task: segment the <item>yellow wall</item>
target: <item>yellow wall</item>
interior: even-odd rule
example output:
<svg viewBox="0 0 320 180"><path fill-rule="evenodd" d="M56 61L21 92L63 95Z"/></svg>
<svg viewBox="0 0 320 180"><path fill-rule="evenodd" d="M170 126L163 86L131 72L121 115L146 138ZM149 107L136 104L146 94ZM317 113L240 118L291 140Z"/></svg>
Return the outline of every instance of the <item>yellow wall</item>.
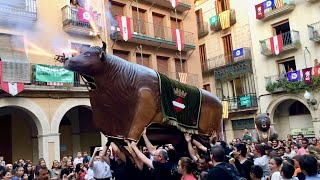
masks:
<svg viewBox="0 0 320 180"><path fill-rule="evenodd" d="M16 161L20 158L22 158L33 161L33 151L32 146L33 148L32 141L32 130L31 126L27 120L26 118L31 118L29 117L24 116L24 113L15 113L13 114L12 115L12 161Z"/></svg>

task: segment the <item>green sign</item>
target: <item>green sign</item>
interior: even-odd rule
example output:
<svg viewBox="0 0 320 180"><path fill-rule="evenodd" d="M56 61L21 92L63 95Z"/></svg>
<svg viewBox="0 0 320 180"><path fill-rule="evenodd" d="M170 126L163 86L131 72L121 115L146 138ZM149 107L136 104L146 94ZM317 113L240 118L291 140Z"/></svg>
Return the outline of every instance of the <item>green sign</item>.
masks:
<svg viewBox="0 0 320 180"><path fill-rule="evenodd" d="M251 106L251 97L249 96L241 96L240 99L240 106L244 106L249 107Z"/></svg>
<svg viewBox="0 0 320 180"><path fill-rule="evenodd" d="M36 66L35 64L36 81L41 82L56 82L69 83L73 83L74 81L74 72L67 70L61 66L53 66L37 64Z"/></svg>
<svg viewBox="0 0 320 180"><path fill-rule="evenodd" d="M210 18L209 19L210 25L216 24L218 21L218 15L216 15Z"/></svg>
<svg viewBox="0 0 320 180"><path fill-rule="evenodd" d="M290 132L291 135L295 136L299 134L308 135L315 135L314 130L314 128L299 128L295 129L291 129Z"/></svg>

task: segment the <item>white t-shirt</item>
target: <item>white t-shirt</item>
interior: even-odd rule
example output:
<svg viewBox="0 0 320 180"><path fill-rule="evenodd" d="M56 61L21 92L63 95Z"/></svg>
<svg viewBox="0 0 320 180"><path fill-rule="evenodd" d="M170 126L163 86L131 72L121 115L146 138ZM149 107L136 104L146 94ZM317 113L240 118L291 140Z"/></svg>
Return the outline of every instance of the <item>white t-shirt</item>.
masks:
<svg viewBox="0 0 320 180"><path fill-rule="evenodd" d="M73 164L74 162L74 166L75 166L80 163L83 163L83 157L79 158L77 157L75 158Z"/></svg>
<svg viewBox="0 0 320 180"><path fill-rule="evenodd" d="M87 170L87 174L85 175L85 179L90 180L92 180L94 178L93 174L94 174L93 170L90 168Z"/></svg>
<svg viewBox="0 0 320 180"><path fill-rule="evenodd" d="M274 172L271 177L271 180L281 180L282 178L282 177L279 171L275 172Z"/></svg>
<svg viewBox="0 0 320 180"><path fill-rule="evenodd" d="M255 158L254 161L254 165L258 165L262 167L263 171L263 178L261 179L265 179L268 176L270 175L269 164L269 157L266 155L261 156L263 157Z"/></svg>
<svg viewBox="0 0 320 180"><path fill-rule="evenodd" d="M296 177L293 177L289 179L282 178L282 180L300 180Z"/></svg>
<svg viewBox="0 0 320 180"><path fill-rule="evenodd" d="M93 170L94 179L95 178L102 179L107 178L111 178L112 174L111 173L110 166L104 161L94 161L93 165L94 166L89 168Z"/></svg>

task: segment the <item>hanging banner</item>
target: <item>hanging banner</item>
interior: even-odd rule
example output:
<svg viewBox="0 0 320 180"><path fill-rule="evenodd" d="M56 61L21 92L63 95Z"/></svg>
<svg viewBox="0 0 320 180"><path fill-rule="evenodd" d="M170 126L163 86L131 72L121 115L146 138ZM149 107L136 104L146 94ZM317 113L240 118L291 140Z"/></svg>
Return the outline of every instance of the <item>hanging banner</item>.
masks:
<svg viewBox="0 0 320 180"><path fill-rule="evenodd" d="M256 19L258 19L259 20L264 18L264 3L260 3L260 4L255 5L256 15Z"/></svg>
<svg viewBox="0 0 320 180"><path fill-rule="evenodd" d="M320 66L316 66L315 68L314 66L314 75L316 76L320 76Z"/></svg>
<svg viewBox="0 0 320 180"><path fill-rule="evenodd" d="M270 42L272 54L274 54L278 55L283 49L283 43L282 34L280 34L276 36L270 38Z"/></svg>
<svg viewBox="0 0 320 180"><path fill-rule="evenodd" d="M301 79L300 70L296 70L298 71L288 72L287 75L288 79L290 82L299 81Z"/></svg>
<svg viewBox="0 0 320 180"><path fill-rule="evenodd" d="M240 106L242 106L251 107L251 97L249 96L242 96L239 98L240 102Z"/></svg>
<svg viewBox="0 0 320 180"><path fill-rule="evenodd" d="M176 46L180 52L182 49L184 49L183 37L183 33L182 30L176 29L174 29L173 32L175 38Z"/></svg>
<svg viewBox="0 0 320 180"><path fill-rule="evenodd" d="M41 82L56 82L69 83L73 83L74 81L74 72L67 70L61 66L52 66L37 64L35 67L36 81Z"/></svg>
<svg viewBox="0 0 320 180"><path fill-rule="evenodd" d="M229 110L228 112L229 108L229 104L228 101L222 101L223 111L223 117L224 119L228 119L228 118Z"/></svg>
<svg viewBox="0 0 320 180"><path fill-rule="evenodd" d="M302 70L304 80L305 84L309 84L308 85L312 83L312 68L306 68Z"/></svg>
<svg viewBox="0 0 320 180"><path fill-rule="evenodd" d="M234 50L233 53L234 58L243 56L244 54L244 49L242 48L241 48Z"/></svg>
<svg viewBox="0 0 320 180"><path fill-rule="evenodd" d="M210 18L209 17L209 21L210 25L216 24L218 21L218 15L216 15L214 16Z"/></svg>
<svg viewBox="0 0 320 180"><path fill-rule="evenodd" d="M275 3L274 5L274 0L266 0L264 3L264 9L266 9L274 7Z"/></svg>
<svg viewBox="0 0 320 180"><path fill-rule="evenodd" d="M178 6L179 3L178 0L170 0L171 4L173 8L177 8L175 7Z"/></svg>
<svg viewBox="0 0 320 180"><path fill-rule="evenodd" d="M14 96L23 91L24 89L24 83L18 82L3 82L2 79L2 61L0 61L0 86L2 90L12 95L13 96Z"/></svg>
<svg viewBox="0 0 320 180"><path fill-rule="evenodd" d="M78 20L81 22L85 22L89 23L90 21L94 21L94 13L91 11L86 10L82 8L78 8Z"/></svg>
<svg viewBox="0 0 320 180"><path fill-rule="evenodd" d="M132 38L132 34L130 18L129 18L125 16L117 16L117 20L119 25L120 30L120 34L123 38L124 41L128 41L127 40Z"/></svg>

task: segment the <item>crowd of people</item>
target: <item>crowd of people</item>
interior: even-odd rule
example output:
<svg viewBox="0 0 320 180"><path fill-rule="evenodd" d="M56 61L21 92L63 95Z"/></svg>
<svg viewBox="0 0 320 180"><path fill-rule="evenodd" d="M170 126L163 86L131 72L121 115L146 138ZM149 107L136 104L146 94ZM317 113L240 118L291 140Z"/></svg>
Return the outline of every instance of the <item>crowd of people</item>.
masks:
<svg viewBox="0 0 320 180"><path fill-rule="evenodd" d="M188 180L259 180L311 180L320 179L319 169L320 161L320 144L316 138L310 140L299 134L296 139L289 135L286 141L273 140L265 143L253 142L251 134L246 131L241 139L239 138L232 140L230 144L218 139L214 132L210 138L210 145L205 145L193 138L191 134L185 133L185 140L187 145L186 152L177 152L174 146L170 144L155 146L149 141L145 130L142 136L145 143L145 147L138 147L137 143L127 141L125 146L110 141L103 147L96 147L91 157L85 152L79 152L75 158L71 156L63 156L60 161L56 160L52 162L51 167L47 167L44 159L40 159L37 164L30 161L22 159L12 164L6 163L2 156L0 159L0 180L30 180L34 179L47 180L51 179L55 180L59 179L66 180L110 180Z"/></svg>

